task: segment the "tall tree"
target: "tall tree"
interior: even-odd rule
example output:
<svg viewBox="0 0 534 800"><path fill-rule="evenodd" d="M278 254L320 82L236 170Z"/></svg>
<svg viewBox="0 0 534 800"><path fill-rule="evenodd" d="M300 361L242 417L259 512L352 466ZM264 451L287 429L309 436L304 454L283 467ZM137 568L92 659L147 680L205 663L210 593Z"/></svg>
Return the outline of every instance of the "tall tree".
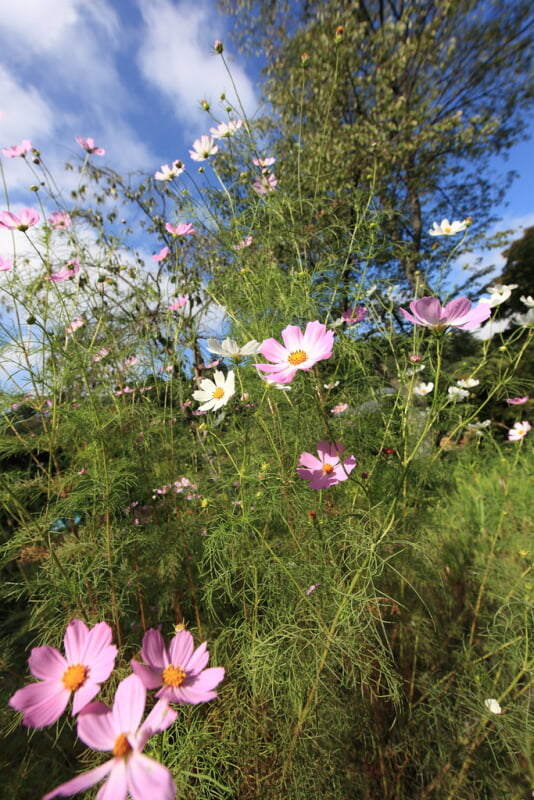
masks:
<svg viewBox="0 0 534 800"><path fill-rule="evenodd" d="M376 272L424 291L440 266L440 248L451 241L429 238L428 229L432 220L473 218L474 229L481 231L493 219L492 210L502 199L509 181L491 173L488 164L493 156L503 154L526 134L534 92L531 77L534 16L530 0L309 0L305 3L265 0L219 0L226 13L238 12L235 35L243 46L263 50L266 59L264 95L274 112L273 127L279 159L276 175L307 197L329 196L339 219L345 211L348 222L354 214L353 194L368 191L380 216L384 239L381 258L375 260Z"/></svg>

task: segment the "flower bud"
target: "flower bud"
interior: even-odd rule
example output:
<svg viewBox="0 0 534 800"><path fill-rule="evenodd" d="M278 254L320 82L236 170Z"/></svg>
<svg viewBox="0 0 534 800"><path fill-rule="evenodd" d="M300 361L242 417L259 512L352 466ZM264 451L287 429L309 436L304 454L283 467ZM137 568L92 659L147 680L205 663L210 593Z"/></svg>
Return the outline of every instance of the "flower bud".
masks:
<svg viewBox="0 0 534 800"><path fill-rule="evenodd" d="M220 40L216 40L214 43L214 49L217 54L222 54L224 50L224 48L223 44Z"/></svg>

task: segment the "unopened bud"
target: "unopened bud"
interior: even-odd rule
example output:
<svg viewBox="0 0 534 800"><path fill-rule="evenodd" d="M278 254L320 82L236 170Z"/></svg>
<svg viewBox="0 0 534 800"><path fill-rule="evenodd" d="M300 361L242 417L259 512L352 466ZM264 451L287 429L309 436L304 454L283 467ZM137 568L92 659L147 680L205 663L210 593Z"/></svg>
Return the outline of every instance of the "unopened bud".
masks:
<svg viewBox="0 0 534 800"><path fill-rule="evenodd" d="M301 54L301 64L304 68L305 67L308 65L309 61L309 54L306 52L305 52Z"/></svg>
<svg viewBox="0 0 534 800"><path fill-rule="evenodd" d="M201 108L205 111L209 111L210 109L210 104L205 100L201 100L200 103Z"/></svg>
<svg viewBox="0 0 534 800"><path fill-rule="evenodd" d="M214 49L217 54L222 54L224 50L224 48L223 44L220 40L216 40L214 43Z"/></svg>
<svg viewBox="0 0 534 800"><path fill-rule="evenodd" d="M335 36L335 40L334 40L336 44L340 43L343 39L344 33L344 27L341 25L336 28Z"/></svg>

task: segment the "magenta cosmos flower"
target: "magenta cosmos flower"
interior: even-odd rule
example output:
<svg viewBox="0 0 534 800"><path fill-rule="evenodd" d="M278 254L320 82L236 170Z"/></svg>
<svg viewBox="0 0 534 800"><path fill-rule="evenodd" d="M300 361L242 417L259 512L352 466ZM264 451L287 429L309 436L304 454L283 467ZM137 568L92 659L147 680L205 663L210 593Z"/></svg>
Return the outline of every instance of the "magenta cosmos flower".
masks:
<svg viewBox="0 0 534 800"><path fill-rule="evenodd" d="M365 306L357 305L352 308L347 310L342 313L342 319L345 324L349 325L353 325L362 321L366 317L367 313L367 309Z"/></svg>
<svg viewBox="0 0 534 800"><path fill-rule="evenodd" d="M101 788L97 796L101 800L126 800L127 795L137 800L148 800L153 797L162 800L173 800L176 790L171 773L166 767L141 752L151 736L168 728L175 721L177 713L162 701L158 702L141 726L146 700L146 690L141 681L133 674L120 683L117 689L112 709L99 702L92 703L79 715L77 728L78 736L87 746L99 751L110 752L113 757L101 765L62 784L44 796L42 800L49 800L57 796L66 797L88 789L107 776L107 781Z"/></svg>
<svg viewBox="0 0 534 800"><path fill-rule="evenodd" d="M473 307L471 301L465 297L456 298L443 307L437 297L424 297L414 300L410 304L411 314L401 307L400 309L405 318L412 322L439 330L443 330L448 327L453 327L463 330L471 330L490 317L491 311L488 303L480 303Z"/></svg>
<svg viewBox="0 0 534 800"><path fill-rule="evenodd" d="M33 648L28 661L31 673L41 682L30 684L19 690L10 698L9 705L15 710L23 713L23 725L35 728L42 728L57 721L67 706L71 693L74 693L72 709L72 715L78 714L94 697L98 693L100 686L109 676L113 670L117 649L115 645L111 644L112 630L106 622L97 623L90 631L82 620L73 620L68 624L64 639L65 657L55 648L47 646Z"/></svg>
<svg viewBox="0 0 534 800"><path fill-rule="evenodd" d="M18 216L11 212L7 211L0 212L0 227L8 229L16 229L21 231L25 231L30 227L34 226L40 221L40 217L37 211L29 208L22 208L19 213Z"/></svg>
<svg viewBox="0 0 534 800"><path fill-rule="evenodd" d="M271 364L254 364L260 371L268 373L267 380L281 384L287 384L291 382L298 370L310 370L313 365L320 360L328 359L332 354L334 335L333 331L327 331L326 326L317 321L307 323L304 334L298 326L289 325L281 332L284 346L273 338L265 339L258 350L264 357L275 363Z"/></svg>
<svg viewBox="0 0 534 800"><path fill-rule="evenodd" d="M141 653L146 667L133 659L130 663L134 672L141 680L147 689L154 689L160 687L155 697L171 702L182 704L196 704L208 701L216 697L215 686L223 680L225 671L222 667L206 668L209 658L206 643L201 644L195 651L192 634L186 630L180 630L174 637L167 648L160 632L151 628L144 636Z"/></svg>
<svg viewBox="0 0 534 800"><path fill-rule="evenodd" d="M303 452L300 457L299 466L296 471L299 476L305 480L309 481L309 488L317 490L327 488L347 479L350 473L355 467L357 462L354 456L349 456L343 463L342 459L344 450L341 444L337 442L332 444L324 440L317 443L318 458L307 452Z"/></svg>

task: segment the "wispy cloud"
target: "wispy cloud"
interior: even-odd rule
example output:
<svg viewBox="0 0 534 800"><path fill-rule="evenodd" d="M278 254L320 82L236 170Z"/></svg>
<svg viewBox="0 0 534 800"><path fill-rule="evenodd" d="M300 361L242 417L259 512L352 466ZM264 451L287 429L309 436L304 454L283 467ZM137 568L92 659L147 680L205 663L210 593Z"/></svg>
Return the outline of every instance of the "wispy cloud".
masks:
<svg viewBox="0 0 534 800"><path fill-rule="evenodd" d="M216 116L221 93L225 93L231 105L238 106L240 101L248 115L253 115L258 105L253 83L241 65L233 59L231 64L232 76L239 93L238 99L229 76L220 57L215 54L211 47L216 39L224 40L224 20L216 14L212 4L206 0L173 2L169 0L138 0L144 23L144 28L137 59L145 80L160 91L170 102L174 115L192 136L204 133L208 122L205 112L200 109L200 101L204 99L212 104Z"/></svg>

